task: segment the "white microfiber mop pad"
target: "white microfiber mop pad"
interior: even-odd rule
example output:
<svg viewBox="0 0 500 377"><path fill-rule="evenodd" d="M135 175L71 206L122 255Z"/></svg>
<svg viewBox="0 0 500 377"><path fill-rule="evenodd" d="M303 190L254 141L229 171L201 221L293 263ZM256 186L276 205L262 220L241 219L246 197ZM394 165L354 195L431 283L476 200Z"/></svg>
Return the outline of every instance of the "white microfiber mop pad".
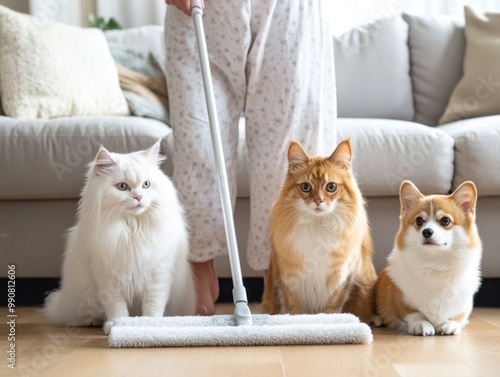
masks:
<svg viewBox="0 0 500 377"><path fill-rule="evenodd" d="M153 318L147 317L134 317L118 319L113 326L108 339L110 347L174 347L197 346L243 346L274 345L315 345L338 344L354 344L371 343L373 339L370 327L360 321L356 316L349 314L318 314L314 315L259 315L253 316L253 326L236 326L234 318L230 316L223 316L205 317L197 316Z"/></svg>

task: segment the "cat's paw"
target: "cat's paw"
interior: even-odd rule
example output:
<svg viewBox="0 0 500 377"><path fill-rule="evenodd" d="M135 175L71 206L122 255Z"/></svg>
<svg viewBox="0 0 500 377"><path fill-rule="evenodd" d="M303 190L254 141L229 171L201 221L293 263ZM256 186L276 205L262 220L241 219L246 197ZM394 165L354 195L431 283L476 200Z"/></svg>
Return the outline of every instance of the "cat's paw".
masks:
<svg viewBox="0 0 500 377"><path fill-rule="evenodd" d="M145 308L147 309L143 309L143 311L142 316L147 317L153 317L157 318L165 316L164 315L164 310L155 308L154 309L150 308Z"/></svg>
<svg viewBox="0 0 500 377"><path fill-rule="evenodd" d="M383 324L382 318L378 315L374 315L376 316L373 316L370 322L376 327L381 327Z"/></svg>
<svg viewBox="0 0 500 377"><path fill-rule="evenodd" d="M430 322L423 320L420 321L416 321L408 325L408 333L411 335L432 336L435 335L435 330L433 326Z"/></svg>
<svg viewBox="0 0 500 377"><path fill-rule="evenodd" d="M457 335L461 333L461 326L458 322L451 320L453 321L448 321L443 323L436 327L436 333L442 335Z"/></svg>
<svg viewBox="0 0 500 377"><path fill-rule="evenodd" d="M114 322L110 321L106 321L103 326L103 330L105 334L105 335L109 335L109 334L111 330L112 325L113 327Z"/></svg>

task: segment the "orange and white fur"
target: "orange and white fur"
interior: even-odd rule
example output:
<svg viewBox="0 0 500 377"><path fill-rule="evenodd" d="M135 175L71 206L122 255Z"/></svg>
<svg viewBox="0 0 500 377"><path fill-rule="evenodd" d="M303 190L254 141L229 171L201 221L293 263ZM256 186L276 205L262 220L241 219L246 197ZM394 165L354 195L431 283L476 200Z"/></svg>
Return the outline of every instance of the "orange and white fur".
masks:
<svg viewBox="0 0 500 377"><path fill-rule="evenodd" d="M352 153L349 140L342 141L330 157L309 157L300 144L292 140L288 152L289 169L278 198L272 209L270 222L272 246L270 267L267 273L262 303L264 312L273 313L286 312L290 313L351 312L365 321L371 320L374 312L373 292L376 276L372 261L373 246L364 201L351 170Z"/></svg>
<svg viewBox="0 0 500 377"><path fill-rule="evenodd" d="M401 215L400 227L395 240L395 246L388 259L388 265L379 276L375 289L377 313L379 317L374 321L378 325L384 324L413 335L430 336L436 334L446 335L459 334L468 321L473 305L473 296L480 286L480 266L482 247L475 222L475 213L477 194L475 185L469 181L464 183L450 195L436 195L424 196L410 181L404 181L400 189Z"/></svg>

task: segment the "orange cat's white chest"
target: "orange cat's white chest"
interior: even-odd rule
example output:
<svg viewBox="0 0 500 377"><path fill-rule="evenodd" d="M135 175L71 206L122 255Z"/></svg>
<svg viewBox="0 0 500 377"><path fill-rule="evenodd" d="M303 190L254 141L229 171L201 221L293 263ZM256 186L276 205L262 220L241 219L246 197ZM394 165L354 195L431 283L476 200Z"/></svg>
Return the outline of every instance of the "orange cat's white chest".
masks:
<svg viewBox="0 0 500 377"><path fill-rule="evenodd" d="M335 254L339 247L339 241L330 227L322 226L316 223L296 225L293 232L288 236L288 240L290 248L302 262L301 268L294 273L290 274L283 278L283 283L287 285L297 296L301 304L303 312L317 313L322 311L330 298L335 292L347 279L351 269L349 260L346 260L340 269L339 279L331 280L332 268L334 264Z"/></svg>

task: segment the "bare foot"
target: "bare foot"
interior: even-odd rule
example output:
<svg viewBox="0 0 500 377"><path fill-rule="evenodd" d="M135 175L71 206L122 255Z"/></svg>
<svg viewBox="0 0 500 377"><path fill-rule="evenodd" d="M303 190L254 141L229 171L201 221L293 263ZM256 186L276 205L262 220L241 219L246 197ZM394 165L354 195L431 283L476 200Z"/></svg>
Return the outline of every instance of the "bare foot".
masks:
<svg viewBox="0 0 500 377"><path fill-rule="evenodd" d="M193 269L195 276L195 280L197 295L197 313L200 315L210 316L215 314L215 306L214 304L219 295L219 287L217 275L215 269L213 259L206 262L192 263Z"/></svg>

